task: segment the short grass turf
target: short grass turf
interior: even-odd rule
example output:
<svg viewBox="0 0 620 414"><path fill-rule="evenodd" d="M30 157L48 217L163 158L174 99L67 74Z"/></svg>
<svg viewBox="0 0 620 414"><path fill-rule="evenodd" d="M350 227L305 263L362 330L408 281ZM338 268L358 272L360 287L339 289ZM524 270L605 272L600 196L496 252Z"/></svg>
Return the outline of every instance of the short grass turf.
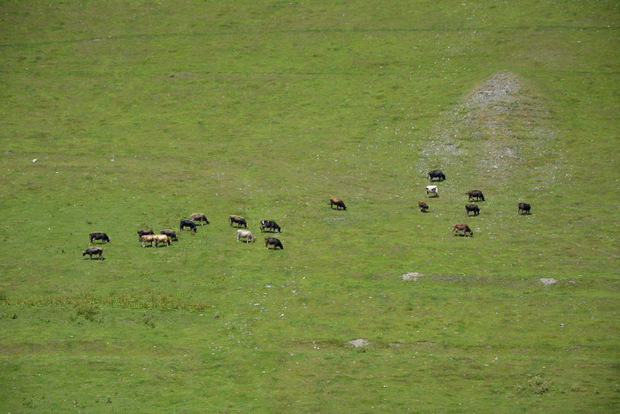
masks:
<svg viewBox="0 0 620 414"><path fill-rule="evenodd" d="M612 1L432 2L278 2L3 1L0 5L0 208L0 409L6 412L322 412L617 412L618 408L618 83L618 5ZM180 240L165 248L141 248L136 230L176 228ZM258 224L263 218L279 222L284 250L265 250ZM244 216L258 239L255 244L238 242L227 220L232 213ZM109 233L102 260L89 260L81 255L93 230ZM212 223L193 233L178 231L179 220L195 212L205 213ZM442 168L448 179L438 183L439 198L426 197L427 172ZM466 190L483 190L478 217L466 217ZM456 223L468 223L474 237L454 237L451 232ZM328 199L335 196L345 200L347 211L330 210ZM532 215L518 215L517 203L531 203ZM419 212L417 200L429 203L429 213ZM358 338L368 343L357 348L349 342Z"/></svg>

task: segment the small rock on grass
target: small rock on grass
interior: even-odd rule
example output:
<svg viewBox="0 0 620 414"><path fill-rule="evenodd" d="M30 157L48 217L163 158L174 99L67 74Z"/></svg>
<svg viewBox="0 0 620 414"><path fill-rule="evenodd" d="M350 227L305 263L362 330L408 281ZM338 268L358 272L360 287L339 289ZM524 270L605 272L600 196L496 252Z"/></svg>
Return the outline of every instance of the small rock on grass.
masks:
<svg viewBox="0 0 620 414"><path fill-rule="evenodd" d="M402 275L401 276L402 280L407 281L413 281L415 282L419 280L422 276L422 274L417 272L409 272Z"/></svg>
<svg viewBox="0 0 620 414"><path fill-rule="evenodd" d="M351 344L356 348L367 346L369 343L370 342L364 339L356 339L354 340L348 341L349 344Z"/></svg>

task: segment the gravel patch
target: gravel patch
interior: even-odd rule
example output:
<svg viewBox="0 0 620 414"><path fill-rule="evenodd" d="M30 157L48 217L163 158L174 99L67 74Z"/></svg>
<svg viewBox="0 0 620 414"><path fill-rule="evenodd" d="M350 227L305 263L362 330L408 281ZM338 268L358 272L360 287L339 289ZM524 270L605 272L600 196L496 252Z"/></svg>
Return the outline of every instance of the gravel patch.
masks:
<svg viewBox="0 0 620 414"><path fill-rule="evenodd" d="M510 180L515 168L527 160L537 166L531 173L533 177L550 177L539 184L545 188L558 172L566 168L561 155L554 151L553 144L558 138L547 126L550 115L543 99L532 89L528 87L520 76L511 72L501 72L493 75L480 83L457 104L443 114L434 131L430 133L424 144L419 150L420 157L415 161L416 167L425 174L433 166L440 166L444 169L450 171L452 166L476 162L480 180Z"/></svg>
<svg viewBox="0 0 620 414"><path fill-rule="evenodd" d="M423 276L421 273L415 272L409 272L402 275L401 276L402 280L407 281L412 281L416 282L417 281Z"/></svg>
<svg viewBox="0 0 620 414"><path fill-rule="evenodd" d="M513 74L506 72L496 74L488 79L478 88L470 94L466 102L466 106L473 109L477 109L492 106L492 109L500 111L504 109L503 105L497 105L498 103L502 104L511 101L520 91L521 87L517 77Z"/></svg>
<svg viewBox="0 0 620 414"><path fill-rule="evenodd" d="M353 345L355 348L364 347L370 344L370 342L364 339L356 339L354 340L348 341L348 343Z"/></svg>

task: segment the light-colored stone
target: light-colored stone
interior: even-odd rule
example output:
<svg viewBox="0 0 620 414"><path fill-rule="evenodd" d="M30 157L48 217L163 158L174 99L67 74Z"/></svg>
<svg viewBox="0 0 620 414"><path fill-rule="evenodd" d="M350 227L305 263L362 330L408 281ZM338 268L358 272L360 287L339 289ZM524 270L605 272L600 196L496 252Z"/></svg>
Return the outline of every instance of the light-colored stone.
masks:
<svg viewBox="0 0 620 414"><path fill-rule="evenodd" d="M402 275L401 276L402 280L407 281L412 281L416 282L417 281L423 276L421 273L415 272L409 272Z"/></svg>
<svg viewBox="0 0 620 414"><path fill-rule="evenodd" d="M367 346L369 343L367 340L363 339L356 339L354 340L348 341L349 344L351 344L356 348Z"/></svg>

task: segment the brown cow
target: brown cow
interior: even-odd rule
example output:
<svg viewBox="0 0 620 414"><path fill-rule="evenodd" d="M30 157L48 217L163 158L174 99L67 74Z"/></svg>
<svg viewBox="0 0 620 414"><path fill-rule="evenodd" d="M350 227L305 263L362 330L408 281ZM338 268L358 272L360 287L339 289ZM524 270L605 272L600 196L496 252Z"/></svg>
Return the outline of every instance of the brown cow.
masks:
<svg viewBox="0 0 620 414"><path fill-rule="evenodd" d="M485 199L483 193L479 190L472 190L467 192L464 194L469 196L469 200L471 201L475 199L478 200L485 201Z"/></svg>
<svg viewBox="0 0 620 414"><path fill-rule="evenodd" d="M423 212L427 212L427 211L429 208L429 206L423 201L418 201L418 205L422 213Z"/></svg>
<svg viewBox="0 0 620 414"><path fill-rule="evenodd" d="M531 206L530 204L526 203L519 203L518 207L519 207L518 213L521 214L530 214Z"/></svg>
<svg viewBox="0 0 620 414"><path fill-rule="evenodd" d="M455 224L453 227L452 233L455 235L467 236L468 234L473 237L473 231L471 230L467 224Z"/></svg>
<svg viewBox="0 0 620 414"><path fill-rule="evenodd" d="M342 199L337 198L333 197L331 198L330 199L330 208L334 209L333 208L334 204L335 205L337 210L341 210L340 209L346 210L346 206Z"/></svg>
<svg viewBox="0 0 620 414"><path fill-rule="evenodd" d="M229 218L231 228L236 222L238 228L242 226L246 228L247 228L247 223L245 219L241 216L235 215L231 215Z"/></svg>
<svg viewBox="0 0 620 414"><path fill-rule="evenodd" d="M204 224L202 223L210 224L209 220L208 219L204 214L200 213L193 213L190 215L190 219L196 222L200 222L202 226Z"/></svg>

